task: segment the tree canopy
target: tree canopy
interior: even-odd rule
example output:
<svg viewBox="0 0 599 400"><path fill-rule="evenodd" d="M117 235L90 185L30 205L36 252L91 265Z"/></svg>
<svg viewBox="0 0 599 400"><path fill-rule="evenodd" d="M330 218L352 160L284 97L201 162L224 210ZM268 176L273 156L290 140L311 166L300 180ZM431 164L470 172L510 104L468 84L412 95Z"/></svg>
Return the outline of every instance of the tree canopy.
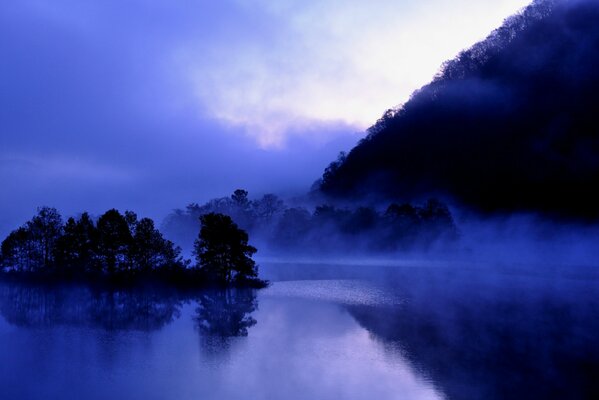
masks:
<svg viewBox="0 0 599 400"><path fill-rule="evenodd" d="M41 207L33 218L21 227L15 230L2 242L0 264L3 270L13 272L34 272L58 275L80 276L88 274L105 275L130 274L163 270L169 268L182 269L186 265L180 254L180 249L167 239L156 229L152 220L148 218L137 219L137 215L129 211L122 214L116 209L109 210L100 216L95 223L88 213L81 214L78 218L70 217L64 224L61 216L55 208Z"/></svg>
<svg viewBox="0 0 599 400"><path fill-rule="evenodd" d="M200 233L195 243L194 250L198 266L209 279L219 284L226 285L237 283L257 281L258 271L256 264L251 257L256 253L257 249L248 244L248 234L234 223L230 216L217 213L210 213L200 216L201 226Z"/></svg>
<svg viewBox="0 0 599 400"><path fill-rule="evenodd" d="M101 281L132 283L142 280L191 287L211 285L262 287L267 283L258 279L258 269L251 257L257 250L248 244L248 234L237 226L228 215L212 213L205 214L196 225L201 228L196 245L197 264L193 265L181 256L181 249L162 235L151 218L140 218L132 210L122 213L115 209L109 210L94 220L87 212L77 217L69 217L65 224L58 210L48 207L41 207L32 219L9 234L2 242L0 248L0 272L14 276L39 278L82 279ZM247 203L247 192L238 191L236 200L241 207Z"/></svg>

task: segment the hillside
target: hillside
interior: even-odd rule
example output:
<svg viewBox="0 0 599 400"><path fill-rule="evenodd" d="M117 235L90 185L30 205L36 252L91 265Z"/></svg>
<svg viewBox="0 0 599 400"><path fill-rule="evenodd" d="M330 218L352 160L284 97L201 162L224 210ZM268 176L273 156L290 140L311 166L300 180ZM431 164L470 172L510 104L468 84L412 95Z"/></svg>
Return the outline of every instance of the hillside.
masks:
<svg viewBox="0 0 599 400"><path fill-rule="evenodd" d="M432 82L419 90L400 108L388 111L368 132L367 136L345 157L341 157L326 169L318 189L329 197L352 199L356 198L389 199L410 201L435 195L483 211L538 211L560 215L590 217L599 217L599 192L593 189L599 182L599 55L599 2L588 0L536 1L517 15L513 16L484 40L445 64Z"/></svg>

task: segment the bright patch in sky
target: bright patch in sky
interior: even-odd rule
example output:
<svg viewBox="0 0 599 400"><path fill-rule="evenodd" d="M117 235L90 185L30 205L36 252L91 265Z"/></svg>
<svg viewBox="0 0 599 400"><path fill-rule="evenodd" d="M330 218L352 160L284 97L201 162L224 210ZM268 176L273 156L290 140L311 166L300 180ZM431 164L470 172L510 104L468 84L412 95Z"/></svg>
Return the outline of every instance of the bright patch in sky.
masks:
<svg viewBox="0 0 599 400"><path fill-rule="evenodd" d="M0 234L21 224L40 205L56 206L67 214L86 210L98 213L113 207L134 209L142 215L164 216L170 209L224 195L242 187L257 195L269 192L303 194L340 150L349 150L367 127L374 123L385 110L406 101L414 90L427 83L445 60L484 37L510 15L528 3L524 0L185 0L10 0L0 2L0 179L7 195L0 197Z"/></svg>
<svg viewBox="0 0 599 400"><path fill-rule="evenodd" d="M210 43L199 38L179 47L177 55L184 75L188 76L196 96L207 113L229 124L241 126L264 147L281 146L292 132L318 136L319 127L330 124L339 124L362 130L373 124L385 110L406 101L412 92L428 82L438 70L443 61L454 57L461 50L484 38L506 18L528 4L525 0L478 1L466 0L382 0L367 2L357 0L335 1L304 1L298 0L276 1L256 0L237 4L242 19L249 19L235 28L210 37Z"/></svg>

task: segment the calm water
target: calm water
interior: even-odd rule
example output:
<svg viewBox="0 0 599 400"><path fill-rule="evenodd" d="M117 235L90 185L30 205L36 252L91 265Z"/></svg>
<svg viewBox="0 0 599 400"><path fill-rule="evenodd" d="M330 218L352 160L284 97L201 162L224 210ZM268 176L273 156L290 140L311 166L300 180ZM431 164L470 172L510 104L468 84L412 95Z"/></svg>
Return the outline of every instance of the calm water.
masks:
<svg viewBox="0 0 599 400"><path fill-rule="evenodd" d="M506 266L490 269L477 266L429 264L399 266L287 264L263 263L263 272L275 282L270 288L259 291L208 291L182 297L174 293L157 293L153 290L108 293L80 287L47 288L3 283L0 289L0 399L406 399L472 399L599 398L599 276L592 267Z"/></svg>

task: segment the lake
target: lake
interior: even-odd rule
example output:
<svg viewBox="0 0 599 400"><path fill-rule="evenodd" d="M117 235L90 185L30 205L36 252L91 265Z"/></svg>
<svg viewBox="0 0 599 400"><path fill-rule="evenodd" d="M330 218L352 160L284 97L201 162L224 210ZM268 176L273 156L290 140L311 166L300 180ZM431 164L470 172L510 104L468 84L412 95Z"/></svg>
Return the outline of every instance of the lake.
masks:
<svg viewBox="0 0 599 400"><path fill-rule="evenodd" d="M485 266L470 264L415 261L399 263L392 261L362 262L294 263L271 261L262 262L261 272L274 283L265 290L203 291L187 295L149 289L109 292L77 286L47 287L9 283L0 283L0 399L390 399L574 399L599 398L599 274L593 266L509 265Z"/></svg>

